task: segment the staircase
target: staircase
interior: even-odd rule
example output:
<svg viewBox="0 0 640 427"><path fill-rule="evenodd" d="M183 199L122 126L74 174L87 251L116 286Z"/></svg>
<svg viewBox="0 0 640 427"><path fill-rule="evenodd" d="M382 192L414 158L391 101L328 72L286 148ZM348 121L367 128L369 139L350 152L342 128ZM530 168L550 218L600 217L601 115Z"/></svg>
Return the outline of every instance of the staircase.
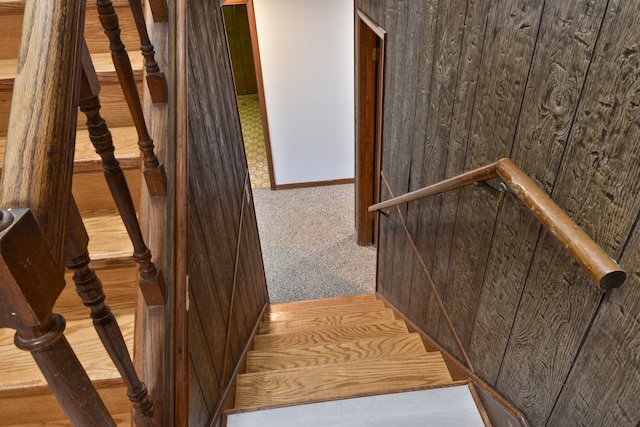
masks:
<svg viewBox="0 0 640 427"><path fill-rule="evenodd" d="M79 112L73 184L73 194L80 210L90 237L91 266L102 281L108 304L117 318L132 356L137 294L137 267L132 257L133 249L104 179L100 158L95 152L88 136L84 114ZM29 354L16 348L13 342L14 330L0 328L0 426L53 425L59 426L70 425L64 413ZM131 406L124 383L96 334L89 312L76 293L71 273L66 273L67 286L58 300L54 312L61 314L68 321L65 334L118 425L131 425ZM101 85L101 112L112 132L117 157L125 173L137 208L139 204L141 180L140 158L136 132L111 61L108 38L104 35L94 4L89 3L87 9L85 35ZM0 154L4 156L4 150L17 56L20 40L24 2L19 0L0 0L0 87ZM127 1L118 0L113 2L119 16L123 40L128 50L141 94L143 61L138 49L140 43Z"/></svg>
<svg viewBox="0 0 640 427"><path fill-rule="evenodd" d="M345 424L335 424L335 418L328 425L355 425L346 423L354 415L361 423L364 412L372 414L373 407L384 407L388 418L397 399L416 398L419 402L409 414L412 418L421 409L429 408L429 391L434 389L439 399L447 400L459 394L462 388L468 406L471 401L471 418L479 425L484 425L467 386L468 380L454 380L441 353L425 346L419 334L409 332L404 321L396 319L394 312L374 295L297 302L271 305L254 339L253 348L247 355L245 372L237 377L235 407L226 413L228 426L272 425L269 420L273 419L274 425L318 425L326 414L335 413L337 407ZM455 397L455 401L447 403L447 409L451 411L450 417L462 417L456 402L462 402L464 397ZM405 425L407 410L396 419L386 419L393 425ZM311 418L307 421L299 418L305 414ZM287 424L286 418L291 416L292 424ZM326 401L337 401L334 407ZM438 410L442 417L441 404Z"/></svg>

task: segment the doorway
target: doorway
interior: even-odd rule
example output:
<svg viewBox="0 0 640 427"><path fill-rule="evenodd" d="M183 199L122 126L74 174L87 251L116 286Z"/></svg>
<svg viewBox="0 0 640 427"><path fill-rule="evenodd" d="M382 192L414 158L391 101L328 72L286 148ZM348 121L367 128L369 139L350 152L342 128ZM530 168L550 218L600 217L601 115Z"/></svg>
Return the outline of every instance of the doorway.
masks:
<svg viewBox="0 0 640 427"><path fill-rule="evenodd" d="M381 156L382 140L383 82L384 62L384 43L386 32L361 11L357 9L355 27L356 42L355 47L356 126L356 147L355 160L356 180L355 199L356 239L359 246L377 245L378 223L379 214L368 213L368 207L379 201L380 189Z"/></svg>
<svg viewBox="0 0 640 427"><path fill-rule="evenodd" d="M275 185L267 115L256 26L253 4L253 0L224 0L223 7L224 18L232 65L247 160L252 186L256 188L269 187L275 190Z"/></svg>

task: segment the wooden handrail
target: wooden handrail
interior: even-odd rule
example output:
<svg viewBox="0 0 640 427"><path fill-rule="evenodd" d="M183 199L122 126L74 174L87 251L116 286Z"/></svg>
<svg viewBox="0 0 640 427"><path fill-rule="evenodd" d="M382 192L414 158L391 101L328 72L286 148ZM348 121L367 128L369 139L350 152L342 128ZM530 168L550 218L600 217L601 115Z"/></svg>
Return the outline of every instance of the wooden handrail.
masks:
<svg viewBox="0 0 640 427"><path fill-rule="evenodd" d="M626 273L589 236L520 169L510 159L504 158L496 162L426 187L371 206L367 210L372 212L463 187L475 183L498 177L502 179L508 187L531 211L542 224L598 285L602 289L610 289L620 286L626 279Z"/></svg>

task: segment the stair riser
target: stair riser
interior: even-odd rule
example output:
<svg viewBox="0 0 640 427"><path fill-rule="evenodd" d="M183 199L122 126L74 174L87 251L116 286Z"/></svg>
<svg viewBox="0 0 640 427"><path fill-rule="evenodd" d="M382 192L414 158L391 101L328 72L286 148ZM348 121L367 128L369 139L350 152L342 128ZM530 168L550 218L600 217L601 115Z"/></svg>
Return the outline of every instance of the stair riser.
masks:
<svg viewBox="0 0 640 427"><path fill-rule="evenodd" d="M84 214L93 211L100 210L115 209L116 207L106 182L102 168L96 170L84 172L75 172L73 177L72 192L75 198L81 213ZM134 195L140 194L141 182L141 173L140 169L125 169L125 175L131 194ZM134 197L134 204L137 209L139 202L139 197Z"/></svg>
<svg viewBox="0 0 640 427"><path fill-rule="evenodd" d="M23 16L21 7L6 7L4 10L0 5L0 28L2 28L3 40L0 44L0 59L7 59L16 58L18 55L21 37ZM109 41L99 21L95 2L88 2L85 23L85 36L90 52L94 53L103 52L109 52ZM139 53L140 41L132 15L127 2L120 2L115 8L118 15L121 31L121 38L128 52L133 53Z"/></svg>

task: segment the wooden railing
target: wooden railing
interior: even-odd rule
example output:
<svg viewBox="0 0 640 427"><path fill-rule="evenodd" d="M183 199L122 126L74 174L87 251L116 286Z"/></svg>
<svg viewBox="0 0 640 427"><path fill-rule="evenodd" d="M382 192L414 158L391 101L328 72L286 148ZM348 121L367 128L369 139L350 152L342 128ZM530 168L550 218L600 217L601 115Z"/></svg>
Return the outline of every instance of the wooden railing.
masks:
<svg viewBox="0 0 640 427"><path fill-rule="evenodd" d="M88 236L71 191L78 107L86 114L91 141L102 158L105 177L134 247L134 257L139 265L141 291L148 305L164 305L164 282L144 241L124 174L113 154L113 144L108 127L100 115L99 86L83 36L86 3L73 0L50 1L26 0L25 5L22 43L18 57L0 188L0 328L16 329L15 345L30 352L73 425L84 426L109 426L115 424L64 335L65 320L51 310L65 285L64 264L73 270L78 293L89 310L99 336L128 388L128 395L135 409L134 418L136 425L154 426L153 403L144 384L138 378L117 321L106 304L100 280L89 266ZM166 195L166 176L153 150L153 142L146 129L141 104L126 51L120 41L116 17L110 2L98 1L99 10L109 12L105 29L114 52L113 58L138 132L145 168L144 172L151 196ZM148 71L147 80L156 101L166 102L166 82L153 57L153 48L144 27L141 0L129 0L136 20ZM150 3L154 16L166 17L166 2L155 0Z"/></svg>
<svg viewBox="0 0 640 427"><path fill-rule="evenodd" d="M371 206L367 209L372 212L463 187L478 182L486 181L497 177L501 178L512 192L524 203L561 245L602 289L608 289L620 286L626 280L626 273L559 207L521 170L510 160L505 158L491 164L412 192L391 199Z"/></svg>

